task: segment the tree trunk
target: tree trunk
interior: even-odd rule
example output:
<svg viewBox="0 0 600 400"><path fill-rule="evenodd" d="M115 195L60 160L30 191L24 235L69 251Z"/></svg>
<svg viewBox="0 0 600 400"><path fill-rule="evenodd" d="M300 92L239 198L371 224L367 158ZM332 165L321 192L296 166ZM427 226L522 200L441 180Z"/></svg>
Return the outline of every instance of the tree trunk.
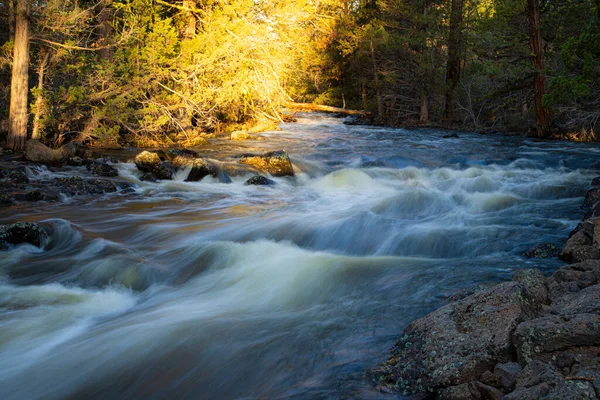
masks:
<svg viewBox="0 0 600 400"><path fill-rule="evenodd" d="M451 120L453 113L453 94L460 79L461 67L461 42L463 14L464 0L452 0L448 42L448 55L446 73L446 84L445 103L444 120L447 121Z"/></svg>
<svg viewBox="0 0 600 400"><path fill-rule="evenodd" d="M9 37L9 41L13 41L15 37L15 13L14 0L8 0L8 23Z"/></svg>
<svg viewBox="0 0 600 400"><path fill-rule="evenodd" d="M372 40L370 40L370 49L373 68L374 81L375 85L376 92L377 112L377 120L380 121L383 119L383 103L380 84L379 76L379 72L376 59L375 54L374 48Z"/></svg>
<svg viewBox="0 0 600 400"><path fill-rule="evenodd" d="M16 150L20 150L24 148L27 137L28 108L28 78L29 56L29 27L30 7L29 0L17 0L14 52L11 81L11 93L10 98L9 121L8 147Z"/></svg>
<svg viewBox="0 0 600 400"><path fill-rule="evenodd" d="M551 131L551 124L549 112L543 106L542 100L546 89L546 77L544 72L543 57L543 41L540 29L540 15L539 0L527 0L527 9L529 21L530 39L533 66L536 71L534 81L535 110L536 118L536 135L539 137L546 137L550 135Z"/></svg>
<svg viewBox="0 0 600 400"><path fill-rule="evenodd" d="M361 84L361 96L362 106L363 110L368 110L368 100L367 89L366 80L362 74L361 75L361 80L360 78Z"/></svg>
<svg viewBox="0 0 600 400"><path fill-rule="evenodd" d="M420 116L420 123L424 125L428 124L429 122L429 112L428 101L428 97L426 93L422 93L421 95Z"/></svg>
<svg viewBox="0 0 600 400"><path fill-rule="evenodd" d="M42 122L42 118L43 114L47 111L45 106L44 95L44 83L45 73L48 63L50 56L50 50L46 49L44 51L44 55L38 67L38 81L36 95L35 109L35 113L33 122L32 135L32 139L39 139L41 136L41 132L44 127Z"/></svg>
<svg viewBox="0 0 600 400"><path fill-rule="evenodd" d="M113 49L108 46L111 40L111 36L113 33L112 22L114 14L114 9L112 6L112 0L106 0L100 4L102 8L98 15L98 26L97 24L96 29L98 40L98 45L100 48L98 54L101 60L111 60L113 55Z"/></svg>

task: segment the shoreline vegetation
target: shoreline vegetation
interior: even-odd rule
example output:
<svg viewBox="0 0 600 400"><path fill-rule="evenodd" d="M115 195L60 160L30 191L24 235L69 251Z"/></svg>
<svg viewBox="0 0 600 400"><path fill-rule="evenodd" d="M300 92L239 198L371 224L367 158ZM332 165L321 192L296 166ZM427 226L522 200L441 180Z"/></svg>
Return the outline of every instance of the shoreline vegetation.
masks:
<svg viewBox="0 0 600 400"><path fill-rule="evenodd" d="M369 124L395 127L439 127L484 132L516 132L534 137L594 141L600 120L600 5L596 2L541 2L537 0L504 0L500 2L453 0L435 1L408 0L399 2L384 0L268 1L130 0L96 0L49 2L13 0L0 2L0 140L13 150L22 150L30 137L56 148L73 140L101 147L154 147L183 142L190 146L198 137L234 130L265 130L282 121L281 109L291 103L338 110L344 114L356 109L368 115Z"/></svg>

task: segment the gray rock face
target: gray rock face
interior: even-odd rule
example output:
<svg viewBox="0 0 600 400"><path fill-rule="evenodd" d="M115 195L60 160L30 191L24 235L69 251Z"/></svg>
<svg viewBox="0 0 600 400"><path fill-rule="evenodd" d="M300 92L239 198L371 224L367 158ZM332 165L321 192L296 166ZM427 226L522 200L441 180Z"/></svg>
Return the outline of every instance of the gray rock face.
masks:
<svg viewBox="0 0 600 400"><path fill-rule="evenodd" d="M556 257L559 253L559 249L556 245L548 243L544 243L546 244L542 244L534 246L522 254L526 257L531 258L551 258Z"/></svg>
<svg viewBox="0 0 600 400"><path fill-rule="evenodd" d="M138 169L143 172L152 174L156 179L161 180L168 180L172 179L173 175L172 171L166 166L162 162L158 154L146 151L143 151L136 156L135 160L135 164Z"/></svg>
<svg viewBox="0 0 600 400"><path fill-rule="evenodd" d="M547 279L537 270L517 271L512 282L481 290L445 306L410 325L392 351L392 357L379 369L370 372L370 376L382 391L396 390L421 397L436 395L441 399L502 399L506 400L539 399L600 399L600 291L600 261L590 260L561 268Z"/></svg>
<svg viewBox="0 0 600 400"><path fill-rule="evenodd" d="M585 209L588 209L595 205L596 203L600 202L600 188L593 188L588 191L584 200L584 202L582 206L581 207Z"/></svg>
<svg viewBox="0 0 600 400"><path fill-rule="evenodd" d="M293 176L294 174L292 165L288 155L285 151L280 150L260 155L243 156L239 159L239 163L253 166L261 171L265 172L277 177L286 176Z"/></svg>
<svg viewBox="0 0 600 400"><path fill-rule="evenodd" d="M547 291L543 276L540 272L528 271L521 274L518 281L505 283L479 292L462 300L449 304L410 324L399 341L392 350L392 357L375 374L376 378L381 384L408 394L415 394L437 389L460 385L478 380L484 372L493 368L496 364L510 361L513 353L512 342L512 333L521 321L535 317L547 300Z"/></svg>
<svg viewBox="0 0 600 400"><path fill-rule="evenodd" d="M12 245L16 245L26 243L28 243L38 247L41 247L49 237L48 232L40 225L36 223L26 222L19 222L13 224L0 226L0 250L6 250Z"/></svg>
<svg viewBox="0 0 600 400"><path fill-rule="evenodd" d="M559 258L568 262L579 262L587 260L600 260L600 188L598 184L600 177L596 177L592 183L593 188L588 191L583 204L581 208L588 210L582 221L571 233L564 247L560 253Z"/></svg>
<svg viewBox="0 0 600 400"><path fill-rule="evenodd" d="M497 364L494 368L494 373L499 379L499 383L503 389L507 390L511 390L515 388L518 375L521 373L522 369L520 365L516 362L511 362L509 363Z"/></svg>
<svg viewBox="0 0 600 400"><path fill-rule="evenodd" d="M570 238L568 240L558 257L566 262L579 262L587 260L596 260L600 259L600 248L597 243L600 239L599 235L594 235L594 231L597 231L596 226L600 220L595 220L594 223L586 221L581 229Z"/></svg>

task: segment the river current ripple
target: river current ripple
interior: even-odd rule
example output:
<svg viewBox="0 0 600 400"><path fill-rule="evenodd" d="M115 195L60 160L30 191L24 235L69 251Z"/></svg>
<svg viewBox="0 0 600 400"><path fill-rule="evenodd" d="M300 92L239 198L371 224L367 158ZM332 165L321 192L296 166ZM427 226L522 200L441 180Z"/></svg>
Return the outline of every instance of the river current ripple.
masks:
<svg viewBox="0 0 600 400"><path fill-rule="evenodd" d="M246 177L235 177L230 185L209 179L190 184L180 175L174 182L142 183L133 163L116 164L121 176L138 185L134 195L111 195L92 200L65 199L64 203L0 212L0 224L22 220L43 222L52 229L54 240L43 250L26 245L0 253L0 395L1 399L166 398L172 399L383 398L364 380L364 372L384 360L388 351L408 323L443 304L444 298L460 288L509 280L516 269L538 267L549 273L561 264L556 260L528 260L520 254L537 243L554 243L560 247L583 214L578 208L598 167L600 146L459 132L460 138L442 138L449 132L343 125L342 120L318 114L303 114L297 123L281 125L282 130L264 133L266 140L235 144L222 140L209 147L209 157L226 160L240 153L285 149L292 157L296 178L274 178L278 185L267 187L243 186ZM31 170L30 179L50 179L55 173Z"/></svg>

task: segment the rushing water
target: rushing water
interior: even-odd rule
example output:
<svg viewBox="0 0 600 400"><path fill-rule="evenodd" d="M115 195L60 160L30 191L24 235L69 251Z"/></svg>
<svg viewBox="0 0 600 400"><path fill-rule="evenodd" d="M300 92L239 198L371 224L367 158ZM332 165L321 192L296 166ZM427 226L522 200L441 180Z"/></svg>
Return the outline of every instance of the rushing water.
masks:
<svg viewBox="0 0 600 400"><path fill-rule="evenodd" d="M590 169L600 154L599 146L462 133L460 138L442 139L447 132L346 126L338 119L316 114L303 116L297 124L282 124L282 131L265 133L265 142L218 143L211 147L207 156L224 160L243 152L285 148L291 155L297 178L276 178L276 187L243 186L246 177L237 177L228 185L208 178L198 183L186 183L181 173L174 182L142 183L133 164L116 164L122 176L138 185L135 194L112 194L96 200L66 199L64 203L39 206L33 210L11 209L0 212L0 224L17 220L42 221L52 228L54 240L43 250L25 245L0 254L0 395L1 399L122 398L248 399L261 398L382 398L364 379L364 372L384 360L391 345L410 321L443 304L443 298L459 288L510 279L514 269L538 266L549 272L560 264L555 260L527 260L519 254L535 244L549 242L560 246L582 215L578 208L595 171ZM31 171L32 179L49 179L57 174L46 171Z"/></svg>

